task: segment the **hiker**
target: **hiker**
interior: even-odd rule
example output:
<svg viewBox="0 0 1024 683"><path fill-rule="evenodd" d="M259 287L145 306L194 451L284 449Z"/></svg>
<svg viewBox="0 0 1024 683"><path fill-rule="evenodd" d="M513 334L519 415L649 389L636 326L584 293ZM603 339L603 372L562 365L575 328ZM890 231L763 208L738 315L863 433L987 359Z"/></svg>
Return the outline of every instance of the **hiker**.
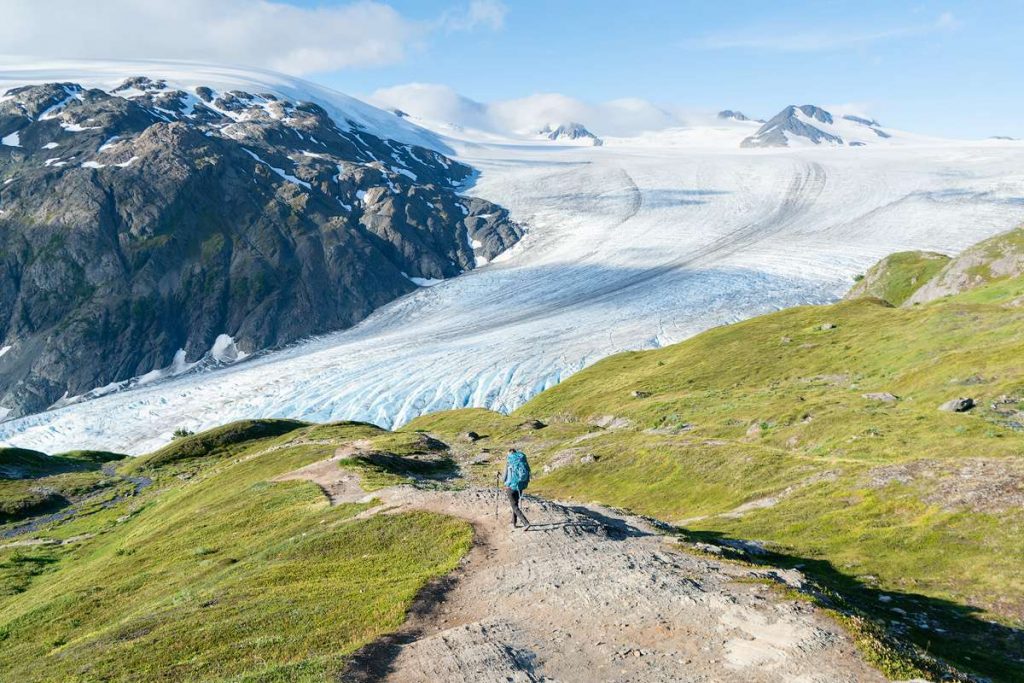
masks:
<svg viewBox="0 0 1024 683"><path fill-rule="evenodd" d="M519 527L519 520L523 523L525 529L529 529L530 524L521 510L519 505L522 492L527 488L530 477L530 467L526 455L515 448L511 448L508 452L503 480L512 511L512 522L514 527Z"/></svg>

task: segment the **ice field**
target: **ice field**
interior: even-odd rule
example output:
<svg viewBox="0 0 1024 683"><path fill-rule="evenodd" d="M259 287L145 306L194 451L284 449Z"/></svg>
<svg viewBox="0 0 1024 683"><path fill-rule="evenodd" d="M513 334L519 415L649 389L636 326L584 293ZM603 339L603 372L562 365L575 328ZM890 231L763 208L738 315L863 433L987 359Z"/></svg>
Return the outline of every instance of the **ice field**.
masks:
<svg viewBox="0 0 1024 683"><path fill-rule="evenodd" d="M530 230L522 242L494 262L465 275L417 291L377 311L360 325L216 370L193 373L0 424L0 443L56 452L76 448L99 448L140 454L168 441L175 428L199 430L240 418L287 417L317 421L362 420L393 427L428 412L472 405L508 411L587 365L616 352L672 344L708 328L788 306L832 301L849 289L853 277L886 253L910 248L953 252L1024 221L1024 143L1009 141L941 142L853 148L738 149L738 142L750 129L710 129L668 133L662 146L649 135L642 140L612 139L603 147L446 139L458 158L478 168L481 176L468 193L502 204Z"/></svg>

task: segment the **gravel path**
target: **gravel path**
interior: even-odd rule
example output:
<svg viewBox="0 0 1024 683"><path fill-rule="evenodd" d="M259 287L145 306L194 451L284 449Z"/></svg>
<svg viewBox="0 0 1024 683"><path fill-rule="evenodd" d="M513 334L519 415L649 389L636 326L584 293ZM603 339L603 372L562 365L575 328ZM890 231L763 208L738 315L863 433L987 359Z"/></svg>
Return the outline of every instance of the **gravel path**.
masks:
<svg viewBox="0 0 1024 683"><path fill-rule="evenodd" d="M597 506L571 506L529 498L526 513L534 525L530 530L512 529L504 500L496 511L494 490L429 491L402 486L373 493L381 502L376 513L423 509L468 519L475 529L475 544L460 568L420 598L401 631L359 652L345 679L351 681L391 681L397 683L452 681L676 682L775 681L836 683L882 681L886 679L862 660L846 633L806 601L787 600L768 586L753 580L769 573L680 551L645 521ZM366 499L352 474L338 469L333 459L294 472L289 478L308 478L323 487L333 501ZM780 580L799 581L798 573L778 571Z"/></svg>

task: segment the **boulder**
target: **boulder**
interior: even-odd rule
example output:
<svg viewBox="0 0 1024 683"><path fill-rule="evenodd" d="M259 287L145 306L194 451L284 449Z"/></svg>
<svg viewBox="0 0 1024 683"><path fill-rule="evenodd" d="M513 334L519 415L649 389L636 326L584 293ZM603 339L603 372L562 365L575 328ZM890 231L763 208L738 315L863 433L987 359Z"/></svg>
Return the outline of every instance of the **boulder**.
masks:
<svg viewBox="0 0 1024 683"><path fill-rule="evenodd" d="M473 431L469 431L462 434L462 440L472 443L477 441L481 438L479 434Z"/></svg>
<svg viewBox="0 0 1024 683"><path fill-rule="evenodd" d="M642 399L647 398L651 396L650 392L638 390L633 390L630 395L634 398L638 399Z"/></svg>
<svg viewBox="0 0 1024 683"><path fill-rule="evenodd" d="M949 412L954 412L961 413L969 411L976 406L975 401L969 397L959 397L946 402L939 406L939 410Z"/></svg>
<svg viewBox="0 0 1024 683"><path fill-rule="evenodd" d="M520 429L537 430L543 429L547 424L535 419L524 421L519 426Z"/></svg>
<svg viewBox="0 0 1024 683"><path fill-rule="evenodd" d="M620 429L628 427L633 424L629 419L612 415L603 415L591 419L589 424L605 429Z"/></svg>
<svg viewBox="0 0 1024 683"><path fill-rule="evenodd" d="M878 401L886 403L895 403L900 399L896 396L887 392L873 392L861 395L863 399Z"/></svg>

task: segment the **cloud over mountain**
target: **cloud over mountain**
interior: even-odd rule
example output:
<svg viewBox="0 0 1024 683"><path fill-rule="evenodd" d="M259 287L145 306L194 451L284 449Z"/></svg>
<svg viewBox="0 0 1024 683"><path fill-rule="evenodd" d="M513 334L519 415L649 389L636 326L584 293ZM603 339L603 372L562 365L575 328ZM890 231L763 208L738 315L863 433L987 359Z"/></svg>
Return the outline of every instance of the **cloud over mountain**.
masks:
<svg viewBox="0 0 1024 683"><path fill-rule="evenodd" d="M599 135L630 135L682 125L691 120L692 115L672 108L664 108L641 98L623 98L596 103L592 103L558 93L541 93L519 98L483 103L467 98L446 85L423 83L411 83L378 90L368 97L371 102L381 107L397 109L427 120L452 124L497 133L531 133L547 125L555 126L568 122L580 122Z"/></svg>
<svg viewBox="0 0 1024 683"><path fill-rule="evenodd" d="M433 33L502 28L505 6L496 0L475 0L463 5L455 5L433 21L414 21L382 2L360 1L347 4L300 7L278 1L220 0L213 2L202 0L84 0L54 0L44 3L33 0L7 0L0 26L0 44L5 57L132 59L183 59L262 67L298 75L348 68L392 64L404 60L410 48L422 44Z"/></svg>

